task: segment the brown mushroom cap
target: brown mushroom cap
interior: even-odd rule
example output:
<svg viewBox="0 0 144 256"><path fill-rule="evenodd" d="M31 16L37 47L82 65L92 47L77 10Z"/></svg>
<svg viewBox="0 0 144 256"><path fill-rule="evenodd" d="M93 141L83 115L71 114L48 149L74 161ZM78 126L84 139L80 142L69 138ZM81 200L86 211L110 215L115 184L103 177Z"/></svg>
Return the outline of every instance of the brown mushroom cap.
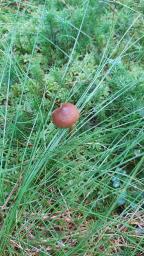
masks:
<svg viewBox="0 0 144 256"><path fill-rule="evenodd" d="M55 125L60 128L69 128L73 126L77 121L79 118L80 114L76 106L71 103L63 103L60 107L53 111L52 116L52 120Z"/></svg>

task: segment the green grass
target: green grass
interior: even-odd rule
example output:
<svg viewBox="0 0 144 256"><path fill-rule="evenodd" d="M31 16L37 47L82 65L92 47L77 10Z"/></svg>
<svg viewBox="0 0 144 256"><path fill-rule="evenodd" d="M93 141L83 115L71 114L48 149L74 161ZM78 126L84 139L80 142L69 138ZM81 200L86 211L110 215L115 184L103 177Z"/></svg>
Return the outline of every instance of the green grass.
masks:
<svg viewBox="0 0 144 256"><path fill-rule="evenodd" d="M0 154L0 255L49 255L116 256L138 256L143 255L144 242L143 238L144 230L144 135L144 38L143 34L144 22L144 6L143 1L75 0L45 0L11 1L0 1L0 30ZM81 112L80 119L71 135L66 129L58 129L51 123L51 113L60 103L68 101L77 105Z"/></svg>

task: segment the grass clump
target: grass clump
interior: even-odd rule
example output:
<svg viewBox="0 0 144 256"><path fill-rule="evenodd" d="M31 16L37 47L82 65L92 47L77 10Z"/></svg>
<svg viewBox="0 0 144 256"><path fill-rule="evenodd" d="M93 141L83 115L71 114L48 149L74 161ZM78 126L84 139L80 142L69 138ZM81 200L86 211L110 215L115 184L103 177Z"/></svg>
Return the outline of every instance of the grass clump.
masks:
<svg viewBox="0 0 144 256"><path fill-rule="evenodd" d="M1 25L0 32L1 37L0 44L0 71L1 75L0 86L0 173L1 177L0 188L0 255L85 255L89 256L116 255L131 255L136 256L143 255L143 238L144 220L143 189L144 135L143 131L144 121L144 94L143 53L144 44L143 31L143 5L141 0L137 5L131 0L117 2L109 1L77 1L73 0L37 1L2 1L0 21ZM81 112L81 118L73 133L69 135L67 130L58 129L51 123L51 112L63 102L71 102L77 105Z"/></svg>

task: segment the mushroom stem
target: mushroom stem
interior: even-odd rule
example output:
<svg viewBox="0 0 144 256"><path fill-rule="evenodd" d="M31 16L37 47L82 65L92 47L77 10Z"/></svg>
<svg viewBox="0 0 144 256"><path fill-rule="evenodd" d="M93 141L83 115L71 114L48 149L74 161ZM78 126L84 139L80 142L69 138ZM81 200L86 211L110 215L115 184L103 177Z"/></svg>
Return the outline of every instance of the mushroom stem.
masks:
<svg viewBox="0 0 144 256"><path fill-rule="evenodd" d="M75 126L76 125L72 125L69 129L69 136L71 136L74 130Z"/></svg>

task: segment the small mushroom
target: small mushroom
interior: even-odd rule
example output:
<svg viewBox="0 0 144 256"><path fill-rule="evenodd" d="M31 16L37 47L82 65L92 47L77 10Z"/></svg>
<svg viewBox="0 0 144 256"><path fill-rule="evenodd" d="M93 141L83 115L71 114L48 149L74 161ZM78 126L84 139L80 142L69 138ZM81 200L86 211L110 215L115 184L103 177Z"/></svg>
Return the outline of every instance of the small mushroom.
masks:
<svg viewBox="0 0 144 256"><path fill-rule="evenodd" d="M59 128L69 128L71 129L78 120L80 116L80 112L79 111L75 105L71 103L62 103L60 107L53 111L52 116L52 120L55 125Z"/></svg>

